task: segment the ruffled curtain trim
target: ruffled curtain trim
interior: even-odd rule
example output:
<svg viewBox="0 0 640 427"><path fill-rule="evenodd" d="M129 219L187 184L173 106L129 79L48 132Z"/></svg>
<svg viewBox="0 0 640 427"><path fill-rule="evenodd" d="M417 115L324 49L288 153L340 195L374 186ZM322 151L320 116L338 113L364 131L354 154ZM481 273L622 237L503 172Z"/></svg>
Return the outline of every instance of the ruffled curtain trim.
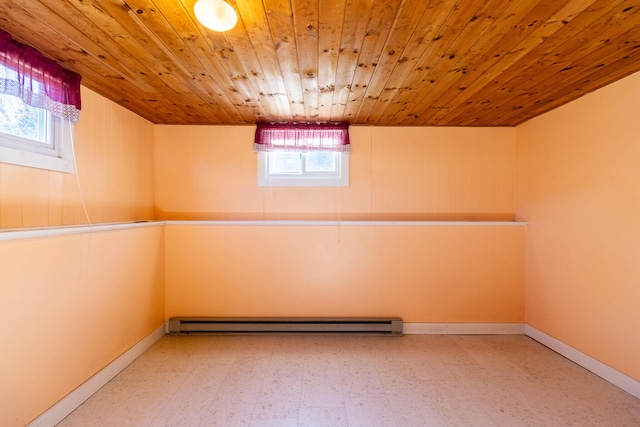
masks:
<svg viewBox="0 0 640 427"><path fill-rule="evenodd" d="M350 152L349 123L342 122L340 123L258 123L255 136L254 151L259 152L284 151L295 151L299 152L312 151Z"/></svg>
<svg viewBox="0 0 640 427"><path fill-rule="evenodd" d="M80 89L81 75L63 68L56 62L44 57L40 52L33 48L14 41L9 33L0 29L0 66L0 93L18 97L25 103L31 106L44 109L56 116L76 122L78 121L81 108Z"/></svg>

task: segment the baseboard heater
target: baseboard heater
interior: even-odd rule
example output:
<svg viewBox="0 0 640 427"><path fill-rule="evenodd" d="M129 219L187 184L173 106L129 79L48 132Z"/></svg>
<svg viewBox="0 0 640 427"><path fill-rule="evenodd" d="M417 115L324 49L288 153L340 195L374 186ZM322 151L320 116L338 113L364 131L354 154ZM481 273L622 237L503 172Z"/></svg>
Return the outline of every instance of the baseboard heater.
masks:
<svg viewBox="0 0 640 427"><path fill-rule="evenodd" d="M273 334L344 334L379 335L403 336L403 322L401 318L170 318L169 323L169 334L174 335L199 334L221 334L231 335L272 333Z"/></svg>

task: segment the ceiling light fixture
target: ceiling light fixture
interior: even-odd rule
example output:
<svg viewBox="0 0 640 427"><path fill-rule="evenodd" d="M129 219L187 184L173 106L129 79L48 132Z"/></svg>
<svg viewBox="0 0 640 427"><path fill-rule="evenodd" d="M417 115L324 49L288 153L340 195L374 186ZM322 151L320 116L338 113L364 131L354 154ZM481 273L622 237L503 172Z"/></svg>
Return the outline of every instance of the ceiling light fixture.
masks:
<svg viewBox="0 0 640 427"><path fill-rule="evenodd" d="M230 4L223 0L198 0L194 6L194 12L197 19L205 26L215 31L223 32L232 29L237 22L237 15L235 9Z"/></svg>

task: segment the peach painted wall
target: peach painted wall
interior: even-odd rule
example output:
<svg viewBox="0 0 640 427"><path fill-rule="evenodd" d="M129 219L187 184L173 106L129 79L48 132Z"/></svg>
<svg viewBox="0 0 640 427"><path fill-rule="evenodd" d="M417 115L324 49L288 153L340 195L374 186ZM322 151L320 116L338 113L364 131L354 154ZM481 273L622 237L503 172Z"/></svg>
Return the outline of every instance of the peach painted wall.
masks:
<svg viewBox="0 0 640 427"><path fill-rule="evenodd" d="M3 350L0 354L0 425L7 427L26 425L162 324L164 320L164 267L163 226L89 233L66 236L0 241L0 326Z"/></svg>
<svg viewBox="0 0 640 427"><path fill-rule="evenodd" d="M167 226L167 316L400 316L411 322L522 322L524 313L523 227L393 226L290 226L174 224ZM513 219L513 179L515 155L515 129L407 128L355 127L351 128L350 186L338 188L261 188L257 186L257 157L252 150L254 127L156 126L156 203L158 216L163 219L366 219Z"/></svg>
<svg viewBox="0 0 640 427"><path fill-rule="evenodd" d="M71 225L87 223L80 195L81 187L92 223L153 219L153 124L82 87L83 107L80 123L75 126L75 143L79 176L0 163L0 266L0 329L3 342L0 354L0 426L24 426L161 325L164 320L164 255L163 226L104 232L95 231L77 235L23 239L6 239L11 228Z"/></svg>
<svg viewBox="0 0 640 427"><path fill-rule="evenodd" d="M362 225L220 225L183 223L166 225L166 244L167 316L397 316L409 322L522 322L524 318L524 226Z"/></svg>
<svg viewBox="0 0 640 427"><path fill-rule="evenodd" d="M194 126L157 125L155 129L156 149L156 212L158 219L361 219L513 219L513 185L515 154L515 128L424 128L352 127L350 131L352 146L350 158L350 187L305 188L257 187L257 154L252 151L254 127Z"/></svg>
<svg viewBox="0 0 640 427"><path fill-rule="evenodd" d="M529 324L635 379L640 381L640 142L640 123L637 116L640 109L640 74L635 74L518 127L518 160L516 213L518 217L528 222L526 253L526 319Z"/></svg>
<svg viewBox="0 0 640 427"><path fill-rule="evenodd" d="M0 228L12 228L87 224L80 194L84 196L91 223L116 222L153 219L153 178L153 124L89 90L82 87L82 109L80 122L76 125L74 141L78 174L61 173L0 163Z"/></svg>

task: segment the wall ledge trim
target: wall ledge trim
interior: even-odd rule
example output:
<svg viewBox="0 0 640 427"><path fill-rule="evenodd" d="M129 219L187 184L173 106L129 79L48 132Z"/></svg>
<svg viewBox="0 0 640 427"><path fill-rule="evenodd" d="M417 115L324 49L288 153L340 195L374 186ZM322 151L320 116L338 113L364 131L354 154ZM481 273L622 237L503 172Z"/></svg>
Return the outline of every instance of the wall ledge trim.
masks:
<svg viewBox="0 0 640 427"><path fill-rule="evenodd" d="M403 333L408 335L411 334L431 334L444 335L448 334L455 335L524 335L525 327L524 323L415 323L405 322Z"/></svg>
<svg viewBox="0 0 640 427"><path fill-rule="evenodd" d="M51 427L57 424L70 414L118 374L128 366L160 339L165 336L167 325L164 323L108 365L86 381L30 423L27 427Z"/></svg>
<svg viewBox="0 0 640 427"><path fill-rule="evenodd" d="M0 230L0 241L16 240L23 239L58 236L67 235L109 231L160 226L165 225L165 221L137 221L139 222L112 223L89 225L65 226L46 227L40 228L12 229L6 229Z"/></svg>
<svg viewBox="0 0 640 427"><path fill-rule="evenodd" d="M345 220L341 221L333 220L229 220L167 220L165 225L183 225L206 226L474 226L485 227L489 226L510 227L522 227L527 225L527 222L515 221L383 221L373 220L369 221L353 220Z"/></svg>
<svg viewBox="0 0 640 427"><path fill-rule="evenodd" d="M443 227L456 226L479 227L524 227L529 223L518 221L332 221L310 220L186 220L174 220L160 221L151 220L131 222L60 226L47 227L0 229L0 242L5 241L89 233L169 225L192 226L335 226L339 227L346 226L436 226Z"/></svg>
<svg viewBox="0 0 640 427"><path fill-rule="evenodd" d="M537 329L529 325L525 325L525 335L546 346L554 351L588 370L639 399L640 399L640 382L624 374L588 355Z"/></svg>

